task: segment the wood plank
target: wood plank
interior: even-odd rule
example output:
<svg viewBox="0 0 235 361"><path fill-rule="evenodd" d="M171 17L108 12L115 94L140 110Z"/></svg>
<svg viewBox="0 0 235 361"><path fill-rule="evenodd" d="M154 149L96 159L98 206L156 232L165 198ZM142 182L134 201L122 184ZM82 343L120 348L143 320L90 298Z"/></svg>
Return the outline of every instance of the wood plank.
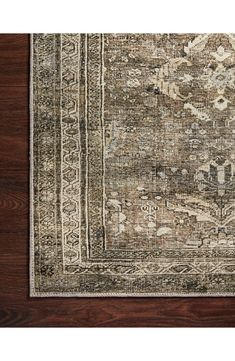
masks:
<svg viewBox="0 0 235 361"><path fill-rule="evenodd" d="M8 86L17 87L22 85L27 87L28 76L29 68L29 42L28 35L22 34L2 34L0 44L0 86Z"/></svg>

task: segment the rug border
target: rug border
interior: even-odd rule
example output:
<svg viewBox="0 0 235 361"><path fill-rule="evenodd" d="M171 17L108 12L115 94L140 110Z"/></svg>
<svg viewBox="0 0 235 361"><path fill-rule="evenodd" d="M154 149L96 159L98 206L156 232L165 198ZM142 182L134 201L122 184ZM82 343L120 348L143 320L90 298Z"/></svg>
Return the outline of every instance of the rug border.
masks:
<svg viewBox="0 0 235 361"><path fill-rule="evenodd" d="M87 297L92 298L109 298L113 297L122 298L129 298L127 297L135 298L133 297L140 298L147 298L145 297L154 298L174 297L181 298L195 298L200 297L204 298L209 297L209 298L224 297L234 297L235 295L234 293L184 293L186 294L178 293L122 293L88 293L70 292L72 293L64 292L65 293L59 292L37 292L33 290L30 293L30 297L35 298L46 298L53 297L70 298L68 297L85 298Z"/></svg>
<svg viewBox="0 0 235 361"><path fill-rule="evenodd" d="M64 298L73 297L77 297L81 298L89 297L93 298L100 297L167 297L188 297L234 297L235 293L165 293L158 292L148 293L117 293L113 292L103 293L92 293L70 292L40 292L35 290L34 261L34 210L33 203L34 197L33 186L34 182L33 175L33 127L34 123L33 104L33 41L34 33L29 34L30 38L30 54L29 59L30 63L29 68L29 124L30 129L29 134L30 139L29 140L29 196L29 256L29 297L33 298L38 297L42 298L45 297L66 297Z"/></svg>

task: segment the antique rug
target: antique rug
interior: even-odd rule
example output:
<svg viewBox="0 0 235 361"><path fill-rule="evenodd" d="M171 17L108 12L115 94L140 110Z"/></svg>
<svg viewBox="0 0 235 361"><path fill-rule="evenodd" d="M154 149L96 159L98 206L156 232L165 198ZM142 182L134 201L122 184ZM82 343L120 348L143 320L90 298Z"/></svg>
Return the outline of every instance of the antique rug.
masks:
<svg viewBox="0 0 235 361"><path fill-rule="evenodd" d="M231 34L36 34L31 37L31 219L30 284L31 296L227 296L235 294L235 51L235 35Z"/></svg>

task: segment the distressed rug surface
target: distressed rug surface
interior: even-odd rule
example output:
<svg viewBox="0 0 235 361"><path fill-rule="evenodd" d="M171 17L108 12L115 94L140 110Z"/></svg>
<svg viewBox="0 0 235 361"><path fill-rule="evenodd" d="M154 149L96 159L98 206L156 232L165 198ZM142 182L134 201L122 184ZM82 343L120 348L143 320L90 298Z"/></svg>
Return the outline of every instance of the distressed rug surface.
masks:
<svg viewBox="0 0 235 361"><path fill-rule="evenodd" d="M31 223L30 282L31 296L227 296L235 294L235 119L235 34L34 34L31 39Z"/></svg>

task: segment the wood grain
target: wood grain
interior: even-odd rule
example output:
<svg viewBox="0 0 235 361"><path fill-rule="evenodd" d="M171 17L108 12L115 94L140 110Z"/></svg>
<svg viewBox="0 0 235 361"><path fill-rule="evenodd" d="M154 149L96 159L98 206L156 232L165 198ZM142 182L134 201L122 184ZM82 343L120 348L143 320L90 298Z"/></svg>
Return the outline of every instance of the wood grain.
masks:
<svg viewBox="0 0 235 361"><path fill-rule="evenodd" d="M159 326L212 327L235 327L235 298L93 298L43 298L29 299L28 255L29 243L29 193L28 189L29 149L29 114L28 110L29 94L28 86L29 74L29 36L24 34L12 35L1 34L0 40L0 172L0 326L40 326L121 327Z"/></svg>

